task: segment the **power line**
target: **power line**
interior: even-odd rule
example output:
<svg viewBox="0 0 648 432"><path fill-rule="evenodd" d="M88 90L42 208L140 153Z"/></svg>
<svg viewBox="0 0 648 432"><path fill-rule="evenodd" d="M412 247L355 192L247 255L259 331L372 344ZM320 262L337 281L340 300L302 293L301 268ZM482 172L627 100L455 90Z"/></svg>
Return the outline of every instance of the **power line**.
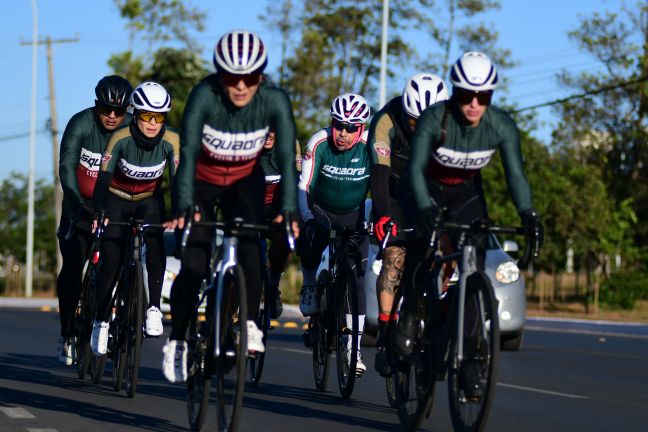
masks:
<svg viewBox="0 0 648 432"><path fill-rule="evenodd" d="M23 138L30 136L29 132L25 133L24 133L0 137L0 142L10 141L13 140ZM36 134L41 134L45 133L50 132L47 128L42 130L36 131Z"/></svg>
<svg viewBox="0 0 648 432"><path fill-rule="evenodd" d="M648 76L645 76L632 81L623 82L618 84L607 86L601 87L597 89L563 98L514 110L511 111L515 113L531 110L538 108L554 105L566 102L575 99L583 98L585 97L602 93L619 88L622 88L637 84L648 81Z"/></svg>

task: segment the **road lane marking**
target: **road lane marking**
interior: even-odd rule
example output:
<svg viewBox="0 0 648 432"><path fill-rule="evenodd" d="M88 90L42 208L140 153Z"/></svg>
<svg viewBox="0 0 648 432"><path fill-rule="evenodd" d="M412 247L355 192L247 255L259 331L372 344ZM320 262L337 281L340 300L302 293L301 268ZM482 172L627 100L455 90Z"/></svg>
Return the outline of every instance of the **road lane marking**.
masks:
<svg viewBox="0 0 648 432"><path fill-rule="evenodd" d="M515 385L498 382L497 384L498 386L533 392L545 394L549 395L558 396L576 399L590 399L590 397L559 392L541 389L529 387Z"/></svg>
<svg viewBox="0 0 648 432"><path fill-rule="evenodd" d="M23 408L17 407L0 407L0 411L1 411L10 418L17 419L29 419L36 417Z"/></svg>
<svg viewBox="0 0 648 432"><path fill-rule="evenodd" d="M27 432L58 432L56 429L50 428L27 428Z"/></svg>
<svg viewBox="0 0 648 432"><path fill-rule="evenodd" d="M578 334L599 336L612 337L621 337L635 339L648 340L648 335L644 335L624 333L603 331L590 330L580 329L567 329L549 328L537 326L525 326L525 330L531 331L546 332L561 333Z"/></svg>
<svg viewBox="0 0 648 432"><path fill-rule="evenodd" d="M272 348L281 351L292 352L294 353L311 355L312 351L304 349L299 350L301 349L285 348Z"/></svg>

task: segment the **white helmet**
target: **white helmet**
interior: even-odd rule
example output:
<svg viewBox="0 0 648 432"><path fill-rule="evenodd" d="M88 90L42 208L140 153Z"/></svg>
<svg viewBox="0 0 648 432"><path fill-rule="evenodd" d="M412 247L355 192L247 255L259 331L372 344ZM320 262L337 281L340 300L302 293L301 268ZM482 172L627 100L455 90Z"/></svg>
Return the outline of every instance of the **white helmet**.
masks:
<svg viewBox="0 0 648 432"><path fill-rule="evenodd" d="M171 97L161 84L153 82L144 82L137 87L133 92L131 96L131 102L134 108L137 110L162 113L170 111L171 107Z"/></svg>
<svg viewBox="0 0 648 432"><path fill-rule="evenodd" d="M403 106L408 115L413 118L418 118L427 107L437 102L446 100L449 98L447 87L441 78L435 75L427 73L419 73L409 78L403 90L402 99Z"/></svg>
<svg viewBox="0 0 648 432"><path fill-rule="evenodd" d="M453 66L451 71L450 78L451 83L455 87L472 91L485 91L494 90L498 84L498 76L496 68L485 54L478 52L465 52L457 61Z"/></svg>
<svg viewBox="0 0 648 432"><path fill-rule="evenodd" d="M330 108L330 113L332 118L341 122L345 122L355 124L362 123L362 124L366 123L370 115L370 108L365 98L357 94L349 93L345 93L335 98Z"/></svg>
<svg viewBox="0 0 648 432"><path fill-rule="evenodd" d="M225 72L237 75L244 75L263 71L267 63L267 53L262 41L256 34L243 30L238 30L227 33L220 38L214 49L213 62L218 72Z"/></svg>

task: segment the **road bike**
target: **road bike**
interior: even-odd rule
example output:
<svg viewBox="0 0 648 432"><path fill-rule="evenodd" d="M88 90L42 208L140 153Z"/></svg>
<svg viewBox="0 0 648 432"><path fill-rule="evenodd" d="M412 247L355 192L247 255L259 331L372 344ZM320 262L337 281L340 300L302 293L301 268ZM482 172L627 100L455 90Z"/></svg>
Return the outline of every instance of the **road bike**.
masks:
<svg viewBox="0 0 648 432"><path fill-rule="evenodd" d="M219 229L212 239L212 250L208 277L189 328L187 364L188 373L187 388L187 410L191 430L200 430L203 426L208 407L212 381L216 383L216 427L218 431L233 431L237 429L244 393L247 351L247 293L244 274L236 258L240 236L257 237L262 233L268 232L270 226L266 224L248 224L238 218L225 222L194 222L191 214L187 219L187 225L182 235L181 248L185 249L192 226L201 226ZM204 321L199 318L198 308L206 301Z"/></svg>
<svg viewBox="0 0 648 432"><path fill-rule="evenodd" d="M348 399L352 394L357 374L356 368L358 357L358 343L361 336L358 319L358 295L364 295L364 292L359 294L352 262L359 267L360 246L366 233L366 228L329 228L329 254L328 267L319 274L317 292L319 299L319 313L311 316L305 337L312 350L313 370L316 390L326 391L330 366L329 362L331 353L336 351L337 378L339 390L342 397Z"/></svg>
<svg viewBox="0 0 648 432"><path fill-rule="evenodd" d="M398 358L391 368L395 371L391 384L393 393L389 396L395 403L401 425L407 430L416 430L431 412L434 396L435 382L447 379L448 396L453 427L457 431L482 431L486 425L494 397L500 339L496 300L490 281L478 264L477 239L491 233L526 235L524 228L493 225L490 221L480 220L467 224L445 222L438 219L423 258L416 267L414 281L423 289L416 320L417 326L412 354ZM477 372L483 392L476 394L468 390L465 375L469 368ZM460 237L453 252L444 252L442 245L446 232L453 232ZM536 240L528 238L520 265L525 268L533 249L537 253ZM444 276L444 266L450 266L456 264L454 276L448 281Z"/></svg>
<svg viewBox="0 0 648 432"><path fill-rule="evenodd" d="M149 223L136 219L131 219L126 222L109 221L109 225L128 228L128 253L118 273L117 283L111 303L111 311L108 346L108 354L101 357L105 360L106 356L111 359L113 371L112 375L113 391L121 391L125 384L127 395L131 398L136 395L144 333L144 319L148 298L145 286L142 258L144 253L144 233L149 229L163 229L163 225Z"/></svg>

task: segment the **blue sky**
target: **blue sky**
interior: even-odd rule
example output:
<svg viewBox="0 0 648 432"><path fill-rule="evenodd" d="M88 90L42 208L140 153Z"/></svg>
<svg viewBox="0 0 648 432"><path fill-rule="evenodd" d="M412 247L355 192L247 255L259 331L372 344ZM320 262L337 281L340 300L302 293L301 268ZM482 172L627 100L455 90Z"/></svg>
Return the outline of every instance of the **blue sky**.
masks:
<svg viewBox="0 0 648 432"><path fill-rule="evenodd" d="M510 49L514 58L522 65L504 72L510 81L509 99L524 107L567 96L570 91L559 88L553 76L563 68L578 71L600 67L593 59L581 53L567 37L567 31L578 25L578 16L606 10L617 10L623 0L545 0L541 1L519 0L502 0L502 10L487 15L486 20L495 24L500 34L499 46ZM111 54L127 50L130 43L125 20L121 19L112 0L38 0L39 36L58 39L79 37L79 43L54 44L54 69L58 127L62 131L73 114L93 104L94 88L98 79L111 72L106 62ZM20 41L31 41L32 27L31 0L11 0L0 16L0 56L2 60L2 97L0 105L0 150L4 156L0 169L0 180L8 177L12 171L27 173L29 160L29 137L9 140L5 138L29 132L31 95L31 46L20 46ZM257 17L265 11L267 0L239 0L235 2L194 0L192 4L207 12L206 31L198 38L204 49L203 58L210 59L213 44L223 32L237 28L245 28L259 33L270 48L269 65L271 72L279 62L279 37L268 29ZM37 130L43 130L49 116L47 65L45 47L41 46L38 53L37 110ZM52 147L50 134L38 134L37 139L36 176L53 179ZM547 141L554 118L549 108L538 110L541 121L548 123L537 132L538 137ZM401 88L406 76L388 84L392 92ZM375 104L379 100L377 95L364 95Z"/></svg>

